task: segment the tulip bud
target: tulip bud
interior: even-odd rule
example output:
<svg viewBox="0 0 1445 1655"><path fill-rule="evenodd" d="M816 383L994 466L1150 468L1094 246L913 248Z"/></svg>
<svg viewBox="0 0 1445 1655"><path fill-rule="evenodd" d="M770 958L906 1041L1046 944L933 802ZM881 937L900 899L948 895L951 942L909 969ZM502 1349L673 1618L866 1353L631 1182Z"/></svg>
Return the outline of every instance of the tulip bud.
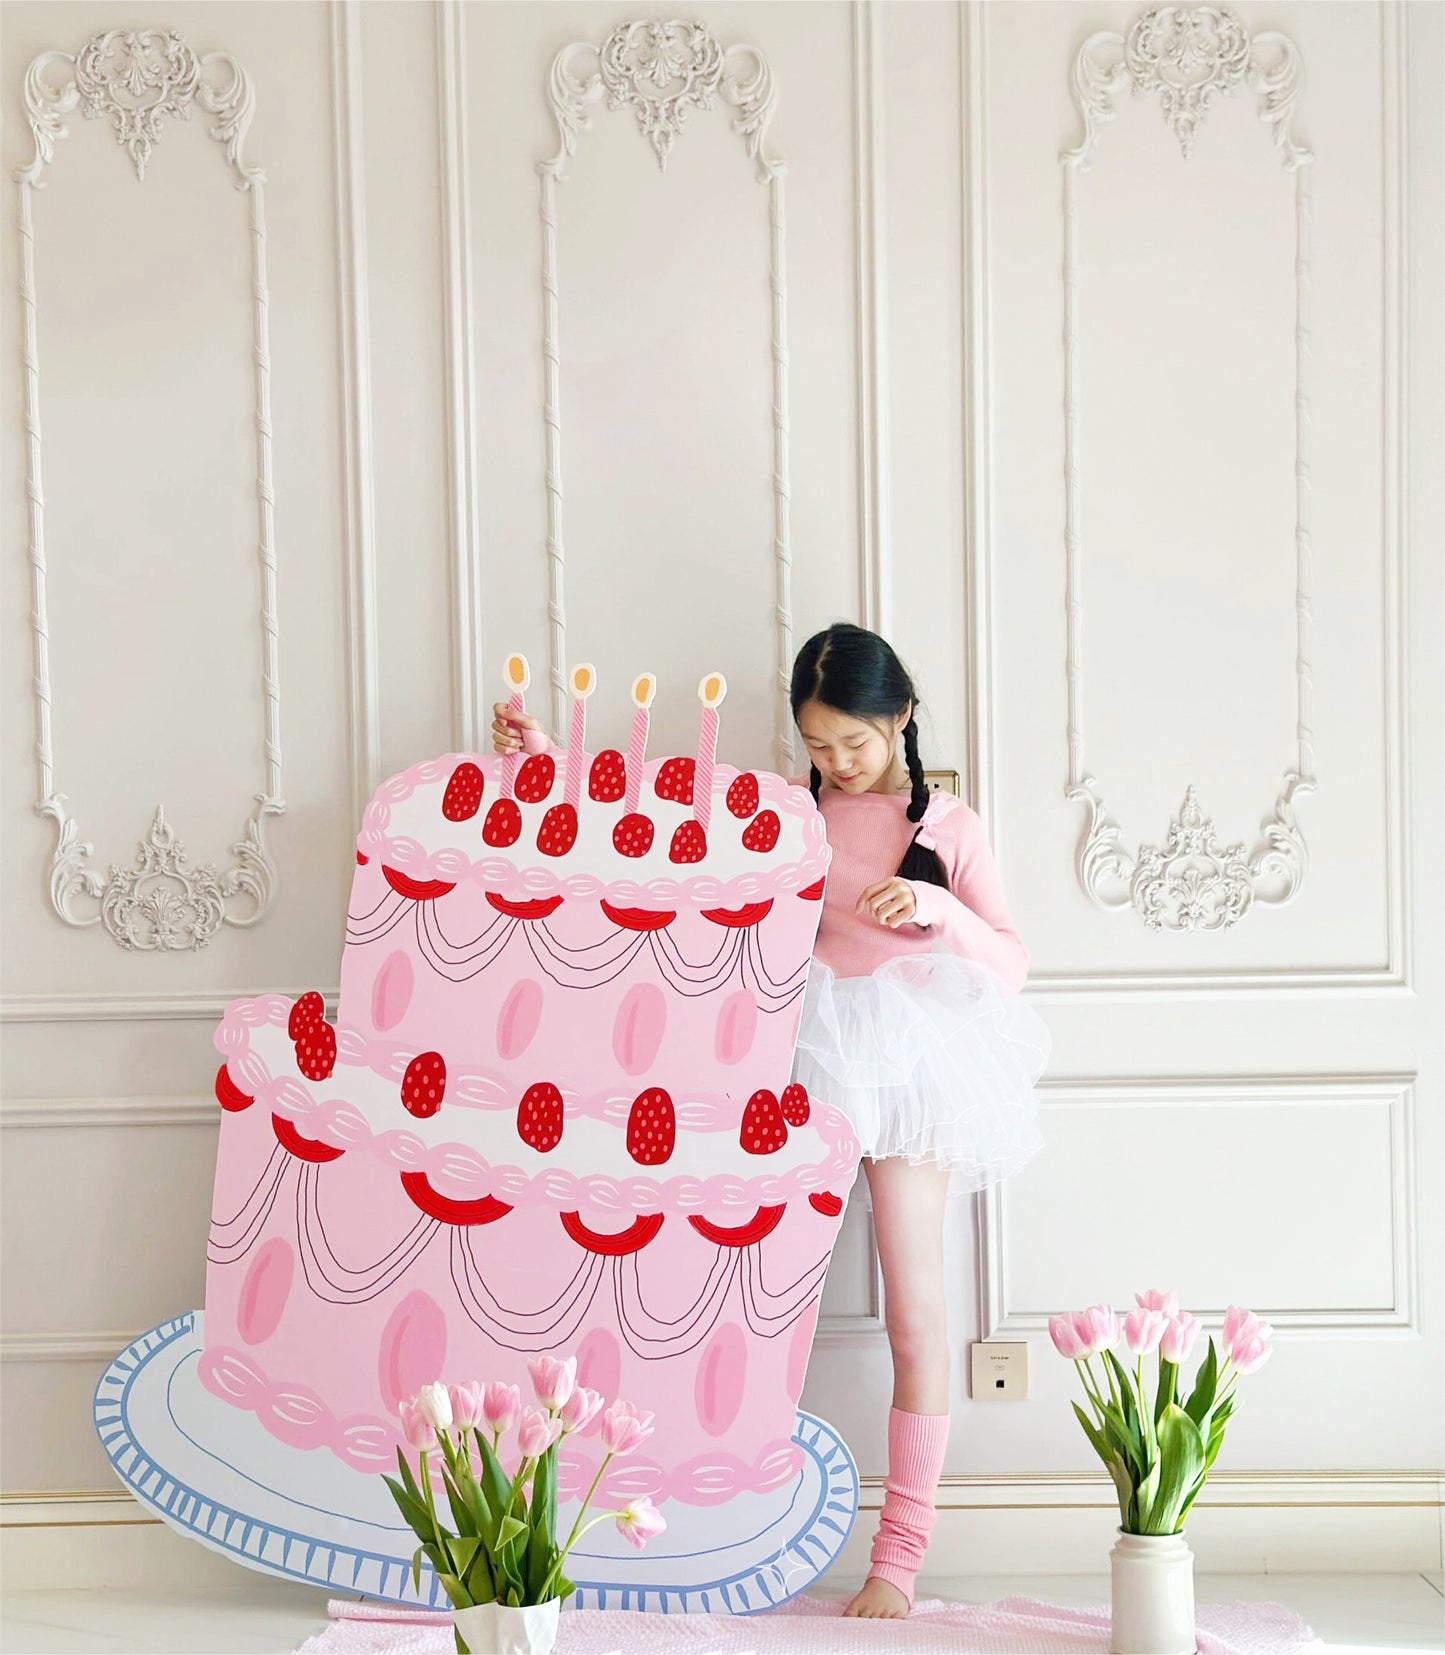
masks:
<svg viewBox="0 0 1445 1655"><path fill-rule="evenodd" d="M630 1404L618 1398L602 1416L601 1435L605 1447L612 1455L624 1455L632 1452L653 1434L653 1412L640 1413Z"/></svg>
<svg viewBox="0 0 1445 1655"><path fill-rule="evenodd" d="M1048 1325L1051 1338L1056 1348L1061 1355L1072 1360L1078 1360L1090 1354L1087 1340L1081 1338L1073 1321L1067 1314L1050 1317Z"/></svg>
<svg viewBox="0 0 1445 1655"><path fill-rule="evenodd" d="M519 1446L524 1459L538 1459L548 1450L561 1434L562 1426L560 1419L550 1417L538 1408L529 1405L522 1410L518 1430Z"/></svg>
<svg viewBox="0 0 1445 1655"><path fill-rule="evenodd" d="M544 1355L529 1362L528 1366L538 1403L546 1409L559 1409L565 1404L575 1387L576 1361L575 1357L563 1361L549 1355Z"/></svg>
<svg viewBox="0 0 1445 1655"><path fill-rule="evenodd" d="M619 1510L616 1519L618 1530L632 1545L641 1550L648 1540L663 1532L667 1526L664 1519L654 1506L650 1497L644 1496L634 1500Z"/></svg>
<svg viewBox="0 0 1445 1655"><path fill-rule="evenodd" d="M1168 1324L1167 1319L1162 1312L1154 1309L1136 1308L1126 1316L1123 1323L1125 1340L1130 1351L1137 1356L1150 1354L1157 1348Z"/></svg>
<svg viewBox="0 0 1445 1655"><path fill-rule="evenodd" d="M430 1425L437 1430L445 1430L452 1425L452 1412L450 1398L446 1386L440 1383L432 1383L421 1388L416 1397L416 1406Z"/></svg>
<svg viewBox="0 0 1445 1655"><path fill-rule="evenodd" d="M403 1400L398 1404L403 1433L409 1445L414 1449L425 1450L437 1447L437 1436L434 1428L412 1400Z"/></svg>
<svg viewBox="0 0 1445 1655"><path fill-rule="evenodd" d="M521 1409L520 1387L494 1381L485 1386L483 1412L486 1423L493 1432L499 1435L510 1429L515 1422Z"/></svg>
<svg viewBox="0 0 1445 1655"><path fill-rule="evenodd" d="M1160 1343L1160 1354L1166 1360L1178 1366L1187 1360L1201 1331L1201 1325L1197 1318L1186 1313L1171 1318Z"/></svg>
<svg viewBox="0 0 1445 1655"><path fill-rule="evenodd" d="M1150 1290L1142 1294L1135 1294L1137 1307L1160 1311L1168 1318L1178 1316L1179 1306L1177 1293Z"/></svg>
<svg viewBox="0 0 1445 1655"><path fill-rule="evenodd" d="M599 1392L578 1386L558 1412L565 1433L578 1433L586 1430L600 1411L604 1399Z"/></svg>
<svg viewBox="0 0 1445 1655"><path fill-rule="evenodd" d="M460 1430L472 1429L483 1417L484 1389L480 1381L473 1381L466 1385L458 1384L449 1387L453 1424Z"/></svg>

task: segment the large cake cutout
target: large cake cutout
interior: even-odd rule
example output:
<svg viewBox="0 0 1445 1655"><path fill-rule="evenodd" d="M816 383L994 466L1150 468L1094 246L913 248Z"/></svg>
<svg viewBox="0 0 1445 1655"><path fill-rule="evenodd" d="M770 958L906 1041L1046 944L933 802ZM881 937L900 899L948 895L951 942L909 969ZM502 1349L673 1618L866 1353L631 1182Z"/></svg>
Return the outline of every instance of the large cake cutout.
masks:
<svg viewBox="0 0 1445 1655"><path fill-rule="evenodd" d="M669 1519L663 1540L633 1554L607 1524L578 1566L579 1602L594 1605L657 1589L671 1607L760 1608L803 1590L835 1556L856 1511L856 1474L835 1435L797 1411L826 1269L859 1155L848 1120L788 1080L829 855L821 817L807 789L714 762L721 676L704 678L701 740L695 757L645 758L651 678L638 679L630 751L585 752L585 707L595 676L579 666L568 747L512 756L455 754L416 765L379 787L360 826L336 1018L316 993L234 1001L217 1031L220 1131L204 1313L111 1370L97 1398L116 1468L173 1523L176 1500L150 1496L133 1463L164 1465L169 1482L244 1519L249 1472L257 1527L287 1538L238 1552L258 1567L318 1578L296 1564L295 1539L334 1557L386 1557L383 1470L395 1465L400 1401L433 1379L499 1378L527 1386L526 1361L541 1352L578 1353L579 1382L656 1412L656 1433L639 1454L613 1463L595 1498L605 1506L650 1494ZM560 1499L580 1499L602 1458L594 1437L567 1438L559 1463ZM411 1598L406 1573L380 1568L378 1595ZM513 707L524 707L525 661L507 662ZM157 1360L149 1405L119 1411Z"/></svg>

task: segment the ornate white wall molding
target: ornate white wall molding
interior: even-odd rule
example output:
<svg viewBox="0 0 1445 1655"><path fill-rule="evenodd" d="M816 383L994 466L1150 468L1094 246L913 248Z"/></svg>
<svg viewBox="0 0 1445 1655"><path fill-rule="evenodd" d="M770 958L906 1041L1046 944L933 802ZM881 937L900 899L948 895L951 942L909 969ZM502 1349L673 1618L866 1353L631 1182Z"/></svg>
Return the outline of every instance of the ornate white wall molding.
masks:
<svg viewBox="0 0 1445 1655"><path fill-rule="evenodd" d="M1420 1337L1418 1192L1420 1181L1416 1150L1415 1073L1382 1073L1269 1076L1145 1076L1083 1079L1047 1078L1039 1086L1044 1113L1064 1109L1135 1108L1150 1112L1259 1103L1316 1109L1363 1104L1382 1105L1388 1112L1388 1191L1393 1281L1389 1301L1349 1308L1304 1304L1257 1306L1258 1313L1286 1337L1416 1338ZM1066 1306L1021 1306L1010 1300L1006 1257L1008 1181L980 1193L974 1208L981 1338L1016 1337L1046 1338L1048 1318ZM1221 1317L1226 1306L1194 1307L1197 1316Z"/></svg>
<svg viewBox="0 0 1445 1655"><path fill-rule="evenodd" d="M544 339L549 640L553 729L562 733L567 723L565 556L562 532L561 423L556 187L582 133L591 127L591 108L605 98L609 110L631 109L662 170L692 110L711 110L719 98L736 112L731 125L742 138L759 180L769 186L775 597L777 648L777 763L786 772L793 768L794 749L788 691L792 657L791 559L789 505L784 185L786 166L766 151L765 140L776 104L771 71L760 51L746 44L723 47L703 24L680 21L642 20L622 23L598 46L574 41L556 54L549 74L548 95L560 138L556 155L539 164L543 237ZM592 60L584 74L574 68L583 57Z"/></svg>
<svg viewBox="0 0 1445 1655"><path fill-rule="evenodd" d="M1307 852L1294 815L1295 800L1314 789L1312 716L1310 466L1310 152L1295 142L1290 127L1300 80L1300 59L1291 40L1274 32L1251 36L1235 15L1219 7L1155 7L1137 18L1126 37L1112 31L1095 34L1082 45L1074 65L1073 90L1084 128L1081 143L1061 156L1064 185L1066 592L1069 768L1066 796L1086 803L1089 814L1075 864L1082 887L1095 902L1107 908L1132 908L1152 931L1225 930L1256 905L1282 905L1296 896L1307 868ZM1126 90L1156 96L1186 160L1212 105L1241 86L1253 89L1283 164L1294 174L1296 251L1295 402L1297 752L1256 849L1220 845L1213 822L1203 814L1191 785L1164 847L1144 844L1131 856L1097 782L1085 768L1080 706L1082 695L1081 595L1083 548L1079 454L1079 354L1078 175L1090 167L1101 128L1115 114L1115 99Z"/></svg>
<svg viewBox="0 0 1445 1655"><path fill-rule="evenodd" d="M274 500L271 458L270 375L263 170L244 161L243 147L255 104L250 82L236 59L221 51L198 57L175 32L110 30L94 34L77 55L48 50L31 61L23 92L36 154L16 175L20 193L21 275L25 323L24 357L34 674L39 782L36 810L55 819L57 838L48 876L54 912L70 926L100 925L123 947L153 951L203 948L222 923L249 926L266 912L275 888L275 870L264 845L264 818L282 812ZM48 644L32 192L45 186L44 169L54 161L56 141L69 133L63 119L81 105L86 118L108 118L141 179L165 128L164 117L187 119L196 103L217 118L208 135L218 141L237 188L249 197L252 270L265 776L233 853L236 863L220 875L208 865L195 868L159 810L132 870L112 866L104 879L87 865L92 854L55 783ZM81 912L76 903L95 904L94 911Z"/></svg>

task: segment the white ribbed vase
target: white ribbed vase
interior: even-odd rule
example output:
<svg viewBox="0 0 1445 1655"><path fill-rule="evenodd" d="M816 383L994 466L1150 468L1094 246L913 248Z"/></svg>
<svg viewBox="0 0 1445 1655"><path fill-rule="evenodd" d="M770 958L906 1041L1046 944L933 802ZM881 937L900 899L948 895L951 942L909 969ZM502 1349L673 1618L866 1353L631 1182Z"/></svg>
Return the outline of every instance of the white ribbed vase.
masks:
<svg viewBox="0 0 1445 1655"><path fill-rule="evenodd" d="M490 1603L452 1611L454 1624L470 1655L550 1655L557 1638L560 1601L555 1598L539 1605L511 1607Z"/></svg>
<svg viewBox="0 0 1445 1655"><path fill-rule="evenodd" d="M1120 1529L1111 1553L1111 1650L1114 1655L1196 1655L1194 1603L1193 1555L1183 1534L1157 1536L1129 1534Z"/></svg>

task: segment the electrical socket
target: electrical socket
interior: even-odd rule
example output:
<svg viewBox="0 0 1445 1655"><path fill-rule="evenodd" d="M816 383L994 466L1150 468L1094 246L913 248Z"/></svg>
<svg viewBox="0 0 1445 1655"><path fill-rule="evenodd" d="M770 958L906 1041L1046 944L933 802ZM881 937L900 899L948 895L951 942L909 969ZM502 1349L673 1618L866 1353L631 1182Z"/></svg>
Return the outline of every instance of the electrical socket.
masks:
<svg viewBox="0 0 1445 1655"><path fill-rule="evenodd" d="M1028 1396L1028 1345L1021 1342L977 1341L971 1345L971 1398L977 1401L1025 1400Z"/></svg>

